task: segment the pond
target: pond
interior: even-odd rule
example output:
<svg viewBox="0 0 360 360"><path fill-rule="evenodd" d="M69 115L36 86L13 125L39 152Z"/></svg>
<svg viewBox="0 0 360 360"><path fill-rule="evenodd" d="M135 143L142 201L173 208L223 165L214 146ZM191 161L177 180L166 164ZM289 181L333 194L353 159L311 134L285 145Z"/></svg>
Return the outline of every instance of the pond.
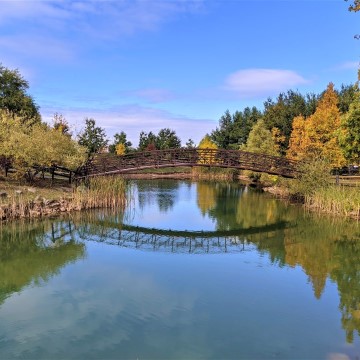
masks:
<svg viewBox="0 0 360 360"><path fill-rule="evenodd" d="M5 224L0 226L0 359L358 359L360 355L360 228L358 222L333 219L307 213L300 207L288 204L238 183L162 180L132 181L128 207L115 211L100 210L78 213L58 219Z"/></svg>

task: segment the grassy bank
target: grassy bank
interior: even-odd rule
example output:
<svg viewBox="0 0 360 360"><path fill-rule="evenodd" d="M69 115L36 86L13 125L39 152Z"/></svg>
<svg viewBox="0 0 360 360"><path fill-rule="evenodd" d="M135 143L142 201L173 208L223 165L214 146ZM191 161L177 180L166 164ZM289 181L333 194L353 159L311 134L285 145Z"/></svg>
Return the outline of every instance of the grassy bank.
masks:
<svg viewBox="0 0 360 360"><path fill-rule="evenodd" d="M58 215L59 213L77 210L100 208L121 208L125 206L126 202L126 193L127 189L125 181L119 177L98 177L90 180L88 184L74 187L59 182L49 187L49 183L40 182L30 187L11 181L1 181L0 186L0 220L4 221L21 218L33 218L37 217Z"/></svg>
<svg viewBox="0 0 360 360"><path fill-rule="evenodd" d="M320 212L324 212L339 216L351 217L360 219L360 189L356 187L342 186L331 185L327 187L315 189L313 193L305 196L304 203L306 208Z"/></svg>

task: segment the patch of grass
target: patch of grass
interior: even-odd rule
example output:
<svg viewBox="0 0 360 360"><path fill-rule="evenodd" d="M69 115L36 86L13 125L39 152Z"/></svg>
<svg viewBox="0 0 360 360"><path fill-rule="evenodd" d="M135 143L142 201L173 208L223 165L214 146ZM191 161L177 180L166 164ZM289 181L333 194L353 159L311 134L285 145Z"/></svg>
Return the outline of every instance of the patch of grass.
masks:
<svg viewBox="0 0 360 360"><path fill-rule="evenodd" d="M334 215L359 218L360 216L360 194L359 189L346 186L337 186L334 185L315 189L311 195L305 196L305 206L310 209L316 210L322 212L330 213Z"/></svg>

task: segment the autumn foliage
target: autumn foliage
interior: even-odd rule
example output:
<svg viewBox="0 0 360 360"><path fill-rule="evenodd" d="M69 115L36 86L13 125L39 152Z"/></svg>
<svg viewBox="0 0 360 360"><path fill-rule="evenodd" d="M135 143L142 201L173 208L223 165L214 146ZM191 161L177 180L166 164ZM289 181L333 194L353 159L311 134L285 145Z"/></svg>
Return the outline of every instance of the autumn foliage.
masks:
<svg viewBox="0 0 360 360"><path fill-rule="evenodd" d="M307 118L300 116L295 117L293 121L293 129L291 134L289 143L288 156L299 160L308 159L326 159L334 167L338 167L344 165L346 161L339 143L339 130L341 122L340 112L338 108L338 98L334 89L334 85L330 83L318 104L315 113Z"/></svg>

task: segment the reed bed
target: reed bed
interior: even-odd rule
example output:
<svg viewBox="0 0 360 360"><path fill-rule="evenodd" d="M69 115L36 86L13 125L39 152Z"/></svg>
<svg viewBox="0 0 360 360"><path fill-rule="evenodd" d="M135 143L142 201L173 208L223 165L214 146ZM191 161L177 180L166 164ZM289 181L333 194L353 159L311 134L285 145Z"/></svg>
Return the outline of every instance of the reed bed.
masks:
<svg viewBox="0 0 360 360"><path fill-rule="evenodd" d="M126 197L127 187L125 182L122 178L114 176L109 176L107 177L95 177L90 179L87 186L81 185L74 189L72 201L79 209L110 208L111 209L124 207L126 203Z"/></svg>
<svg viewBox="0 0 360 360"><path fill-rule="evenodd" d="M346 186L327 186L329 187L318 188L311 194L305 196L305 206L309 209L336 215L360 219L360 193L359 188L355 188Z"/></svg>

